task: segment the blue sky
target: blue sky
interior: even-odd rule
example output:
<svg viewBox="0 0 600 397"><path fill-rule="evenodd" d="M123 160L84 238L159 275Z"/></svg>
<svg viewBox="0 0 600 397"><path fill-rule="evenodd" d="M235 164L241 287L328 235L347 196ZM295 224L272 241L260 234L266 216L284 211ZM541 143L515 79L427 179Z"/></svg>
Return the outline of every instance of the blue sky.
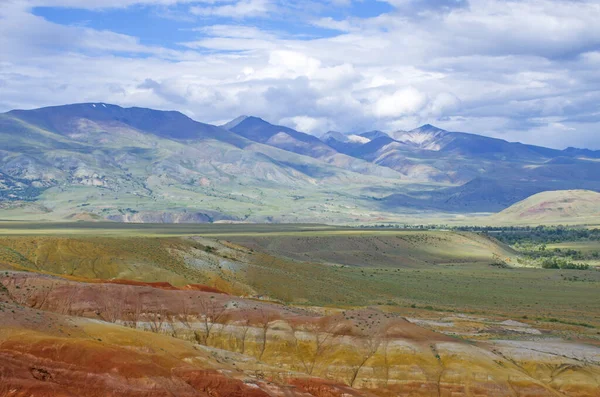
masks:
<svg viewBox="0 0 600 397"><path fill-rule="evenodd" d="M32 8L32 13L54 23L65 25L83 26L99 30L107 30L139 38L141 44L162 46L174 49L182 49L181 42L192 41L204 35L196 29L217 24L227 24L233 21L237 24L243 24L265 30L276 31L306 39L332 37L337 31L312 24L311 19L318 16L326 16L338 19L350 17L375 17L391 10L391 6L387 3L375 1L363 1L342 7L330 6L307 11L303 18L295 18L288 15L271 15L268 19L255 15L244 18L220 16L199 17L190 17L189 8L195 6L189 4L166 7L162 6L134 5L125 8L87 9L56 7L40 7ZM203 6L199 2L195 7ZM293 13L300 12L294 8Z"/></svg>
<svg viewBox="0 0 600 397"><path fill-rule="evenodd" d="M308 7L303 7L303 2L280 3L276 12L269 13L267 18L259 14L252 14L248 16L224 15L190 15L190 9L212 8L211 2L194 2L165 6L149 5L142 2L126 7L90 9L80 8L43 6L30 8L33 14L56 24L87 27L97 30L106 30L138 38L141 44L182 50L186 47L181 44L208 36L199 29L217 25L231 24L249 26L302 40L332 37L340 32L325 26L318 26L313 23L318 18L325 17L341 20L348 18L372 18L394 10L390 3L371 0L363 1L333 4L316 3ZM224 6L235 2L222 1Z"/></svg>
<svg viewBox="0 0 600 397"><path fill-rule="evenodd" d="M600 149L600 7L600 2L589 0L328 0L94 0L3 0L0 15L0 111L88 101L179 110L202 122L221 123L242 114L252 114L317 135L328 130L350 131L410 129L425 122L449 129L556 147L578 146Z"/></svg>

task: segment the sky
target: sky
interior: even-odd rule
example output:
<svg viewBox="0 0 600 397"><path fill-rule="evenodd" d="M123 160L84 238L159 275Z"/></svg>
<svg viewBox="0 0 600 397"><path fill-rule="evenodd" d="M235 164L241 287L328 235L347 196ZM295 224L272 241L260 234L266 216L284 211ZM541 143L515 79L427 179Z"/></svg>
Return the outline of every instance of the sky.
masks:
<svg viewBox="0 0 600 397"><path fill-rule="evenodd" d="M427 123L452 131L462 131L557 148L572 146L600 149L600 0L115 0L0 0L0 111L83 102L100 102L180 111L197 120L219 125L241 115L251 115L317 135L332 130L347 132L408 130Z"/></svg>

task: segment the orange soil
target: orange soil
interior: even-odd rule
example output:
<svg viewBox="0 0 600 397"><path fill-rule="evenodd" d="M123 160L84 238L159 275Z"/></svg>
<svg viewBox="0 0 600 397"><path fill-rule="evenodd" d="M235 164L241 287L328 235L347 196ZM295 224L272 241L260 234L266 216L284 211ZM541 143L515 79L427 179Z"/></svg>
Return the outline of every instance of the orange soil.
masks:
<svg viewBox="0 0 600 397"><path fill-rule="evenodd" d="M600 397L600 368L594 363L582 364L564 357L530 357L531 351L517 354L514 359L484 344L474 345L424 328L395 315L368 308L323 316L304 310L207 291L200 286L172 288L164 284L119 281L115 283L84 283L31 273L1 273L0 279L0 334L0 395L47 396L174 396L312 396L321 397L368 396L367 390L380 396L456 397L489 396L502 397L510 395L533 397ZM231 342L236 335L224 333L213 341L212 350L207 350L184 340L104 322L113 314L111 321L126 320L125 316L139 308L145 313L160 312L162 316L186 314L201 324L204 300L228 309L220 321L233 325L246 321L256 327L246 341L246 354L254 355L261 348L261 324L272 324L268 328L269 350L259 357L263 363L248 356L227 356L228 352L216 348L239 352ZM315 330L336 334L336 345L327 350L326 368L315 375L331 377L334 381L299 375L296 355L303 350L310 360ZM383 338L391 345L384 358L380 351L363 361L375 334ZM349 383L348 370L362 361L364 368L354 384L360 391L340 384ZM265 369L271 363L269 380L250 376ZM393 369L390 379L381 377L388 359ZM137 321L149 321L149 316Z"/></svg>

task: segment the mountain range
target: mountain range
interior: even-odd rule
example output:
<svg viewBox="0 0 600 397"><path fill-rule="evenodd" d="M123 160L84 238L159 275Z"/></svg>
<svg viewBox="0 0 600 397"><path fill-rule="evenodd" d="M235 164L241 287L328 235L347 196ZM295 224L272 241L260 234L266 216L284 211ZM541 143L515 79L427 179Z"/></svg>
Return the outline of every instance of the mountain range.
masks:
<svg viewBox="0 0 600 397"><path fill-rule="evenodd" d="M446 131L428 124L410 131L349 133L330 131L319 138L284 126L275 125L257 117L241 116L222 126L200 123L179 112L123 107L102 103L85 103L28 110L14 110L0 115L0 218L71 219L91 218L143 222L204 222L227 221L363 223L386 221L401 221L407 214L429 216L500 211L536 193L551 190L579 189L600 190L600 151L572 148L561 150L510 142L480 135Z"/></svg>

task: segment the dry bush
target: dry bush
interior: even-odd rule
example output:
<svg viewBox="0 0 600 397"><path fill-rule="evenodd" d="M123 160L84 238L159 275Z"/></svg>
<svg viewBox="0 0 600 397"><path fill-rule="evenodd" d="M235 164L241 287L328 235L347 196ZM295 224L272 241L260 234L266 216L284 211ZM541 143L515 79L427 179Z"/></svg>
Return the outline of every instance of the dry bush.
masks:
<svg viewBox="0 0 600 397"><path fill-rule="evenodd" d="M203 299L199 301L199 311L202 315L201 330L194 331L195 339L199 344L208 345L210 337L211 337L215 324L222 322L225 316L226 307L218 303L212 297L207 299Z"/></svg>
<svg viewBox="0 0 600 397"><path fill-rule="evenodd" d="M337 324L324 324L319 322L306 324L301 326L291 322L290 325L295 352L295 356L300 362L305 373L312 375L320 360L324 358L334 347L334 340L338 335L336 334ZM297 333L302 331L307 332L312 336L312 340L306 341L299 339Z"/></svg>

